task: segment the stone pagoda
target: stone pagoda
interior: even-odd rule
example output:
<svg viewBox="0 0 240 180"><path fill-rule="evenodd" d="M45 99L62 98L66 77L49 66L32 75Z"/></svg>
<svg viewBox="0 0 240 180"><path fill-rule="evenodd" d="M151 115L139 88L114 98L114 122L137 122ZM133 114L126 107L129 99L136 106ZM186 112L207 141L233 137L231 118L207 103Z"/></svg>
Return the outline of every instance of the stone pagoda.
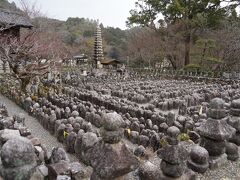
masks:
<svg viewBox="0 0 240 180"><path fill-rule="evenodd" d="M103 67L102 66L101 62L104 58L103 53L102 38L102 35L101 28L99 24L98 22L95 34L94 52L94 55L95 67L99 69Z"/></svg>

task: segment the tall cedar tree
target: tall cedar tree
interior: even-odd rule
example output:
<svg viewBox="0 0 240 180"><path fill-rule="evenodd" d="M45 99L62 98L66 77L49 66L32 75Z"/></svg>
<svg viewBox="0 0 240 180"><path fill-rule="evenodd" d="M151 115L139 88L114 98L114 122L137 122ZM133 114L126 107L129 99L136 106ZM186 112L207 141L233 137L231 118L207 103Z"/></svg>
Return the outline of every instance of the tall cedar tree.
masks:
<svg viewBox="0 0 240 180"><path fill-rule="evenodd" d="M137 0L136 5L136 9L130 11L131 16L128 19L127 24L131 25L136 24L153 28L157 30L156 22L160 16L164 16L164 21L165 27L169 25L180 24L182 25L181 31L184 41L184 65L188 65L190 62L190 46L192 37L196 31L199 26L202 26L202 22L204 22L204 26L211 27L216 27L222 18L226 17L234 9L238 6L240 2L237 0ZM159 24L161 25L162 20L158 20Z"/></svg>

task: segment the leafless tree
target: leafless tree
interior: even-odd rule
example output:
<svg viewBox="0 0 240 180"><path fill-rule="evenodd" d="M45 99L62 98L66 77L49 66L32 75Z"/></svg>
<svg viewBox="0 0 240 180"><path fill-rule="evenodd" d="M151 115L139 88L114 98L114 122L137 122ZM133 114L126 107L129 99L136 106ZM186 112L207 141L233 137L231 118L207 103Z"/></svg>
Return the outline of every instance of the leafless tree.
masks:
<svg viewBox="0 0 240 180"><path fill-rule="evenodd" d="M48 72L50 62L55 60L64 56L64 48L62 49L62 45L60 41L57 37L53 36L48 36L48 34L42 33L36 31L33 30L24 32L20 38L7 35L0 38L0 57L3 62L8 63L12 74L16 79L20 81L21 85L21 90L26 93L26 88L33 78L37 76L42 76Z"/></svg>
<svg viewBox="0 0 240 180"><path fill-rule="evenodd" d="M26 93L26 88L33 78L37 76L41 77L48 72L49 68L53 68L54 63L53 62L65 57L67 52L62 42L56 33L44 31L38 28L32 28L31 30L23 29L20 32L20 36L16 36L10 33L4 33L18 26L12 22L18 22L13 19L11 23L7 23L1 26L0 33L1 33L0 42L0 58L4 64L8 63L10 70L11 74L20 82L21 86L21 91ZM31 4L28 0L20 0L21 8L23 12L20 12L31 18L42 16L41 12L36 3Z"/></svg>
<svg viewBox="0 0 240 180"><path fill-rule="evenodd" d="M181 40L182 39L179 39L171 28L166 29L166 28L161 31L157 32L149 28L139 28L129 33L128 42L128 55L130 58L137 59L143 61L138 63L144 63L150 65L148 66L153 65L156 63L161 63L165 60L167 60L174 70L182 66L183 60L182 51L185 49L177 42Z"/></svg>
<svg viewBox="0 0 240 180"><path fill-rule="evenodd" d="M219 29L213 30L209 30L199 35L204 38L209 38L215 40L216 44L216 49L215 47L211 55L213 56L223 61L218 69L220 69L224 71L239 71L240 65L240 24L239 19L237 19L233 21L227 21L223 22L221 28Z"/></svg>
<svg viewBox="0 0 240 180"><path fill-rule="evenodd" d="M23 12L29 17L32 18L41 17L45 17L45 16L44 12L43 14L41 8L38 6L37 1L31 2L29 1L31 0L19 0L20 7Z"/></svg>

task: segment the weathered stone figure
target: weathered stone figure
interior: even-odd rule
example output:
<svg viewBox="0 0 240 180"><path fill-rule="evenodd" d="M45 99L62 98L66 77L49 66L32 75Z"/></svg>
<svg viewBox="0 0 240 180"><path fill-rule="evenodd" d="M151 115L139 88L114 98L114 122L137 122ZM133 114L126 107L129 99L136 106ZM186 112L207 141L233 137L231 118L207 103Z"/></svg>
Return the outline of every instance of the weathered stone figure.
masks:
<svg viewBox="0 0 240 180"><path fill-rule="evenodd" d="M236 134L234 134L232 138L229 140L232 142L239 146L240 146L240 99L236 100L233 100L231 104L230 114L231 116L228 120L228 124L229 124L234 128L236 129Z"/></svg>
<svg viewBox="0 0 240 180"><path fill-rule="evenodd" d="M9 179L26 180L30 179L31 176L36 166L37 165L35 156L34 147L30 141L28 139L16 136L16 137L12 139L7 141L3 146L1 150L1 158L2 164L0 168L0 175L5 179Z"/></svg>
<svg viewBox="0 0 240 180"><path fill-rule="evenodd" d="M123 176L128 173L134 170L138 167L138 160L128 148L121 140L123 135L123 131L122 124L123 126L123 121L122 117L118 114L114 112L115 113L108 113L103 115L104 120L104 124L101 133L103 140L97 143L92 150L91 159L91 164L93 168L93 173L91 177L92 180L102 180L100 179L108 180L117 178Z"/></svg>
<svg viewBox="0 0 240 180"><path fill-rule="evenodd" d="M159 179L167 180L168 179L173 178L186 179L190 179L195 177L195 174L190 170L186 168L185 162L187 158L187 152L183 147L179 145L177 138L180 133L180 131L177 127L173 126L168 128L167 132L166 141L166 145L162 146L164 147L157 152L159 156L162 160L160 166L162 173L160 173L160 175Z"/></svg>
<svg viewBox="0 0 240 180"><path fill-rule="evenodd" d="M187 162L188 167L194 171L196 172L203 173L208 169L209 165L209 156L208 151L204 148L200 146L196 145L198 146L195 146L191 149L190 156Z"/></svg>
<svg viewBox="0 0 240 180"><path fill-rule="evenodd" d="M230 126L227 122L226 118L228 118L227 115L227 111L224 107L225 103L222 99L218 98L214 98L210 103L210 107L207 113L208 117L207 121L201 125L198 129L199 133L201 136L201 140L200 145L204 147L208 151L210 158L209 162L210 168L216 168L222 165L226 162L227 158L227 156L225 153L225 148L226 140L230 138L235 132L235 129Z"/></svg>

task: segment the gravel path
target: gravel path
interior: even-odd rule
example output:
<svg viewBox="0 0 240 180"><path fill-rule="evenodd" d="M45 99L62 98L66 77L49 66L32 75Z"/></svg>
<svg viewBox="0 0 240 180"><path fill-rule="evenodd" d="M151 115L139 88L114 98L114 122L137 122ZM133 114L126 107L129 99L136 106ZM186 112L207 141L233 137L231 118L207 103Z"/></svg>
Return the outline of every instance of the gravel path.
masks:
<svg viewBox="0 0 240 180"><path fill-rule="evenodd" d="M228 160L226 164L225 164L221 167L214 170L209 170L209 169L202 175L199 174L198 178L200 179L198 180L240 180L240 161L233 162Z"/></svg>
<svg viewBox="0 0 240 180"><path fill-rule="evenodd" d="M20 113L24 114L25 118L25 123L26 125L29 129L34 137L40 138L42 143L47 147L48 151L51 151L53 147L63 147L63 144L57 141L57 139L53 136L45 129L42 126L36 119L28 115L28 113L27 113L13 102L7 98L0 94L0 104L5 104L7 108L8 112L10 116L17 115ZM74 155L70 154L68 154L69 157L71 161L78 161L78 160Z"/></svg>

